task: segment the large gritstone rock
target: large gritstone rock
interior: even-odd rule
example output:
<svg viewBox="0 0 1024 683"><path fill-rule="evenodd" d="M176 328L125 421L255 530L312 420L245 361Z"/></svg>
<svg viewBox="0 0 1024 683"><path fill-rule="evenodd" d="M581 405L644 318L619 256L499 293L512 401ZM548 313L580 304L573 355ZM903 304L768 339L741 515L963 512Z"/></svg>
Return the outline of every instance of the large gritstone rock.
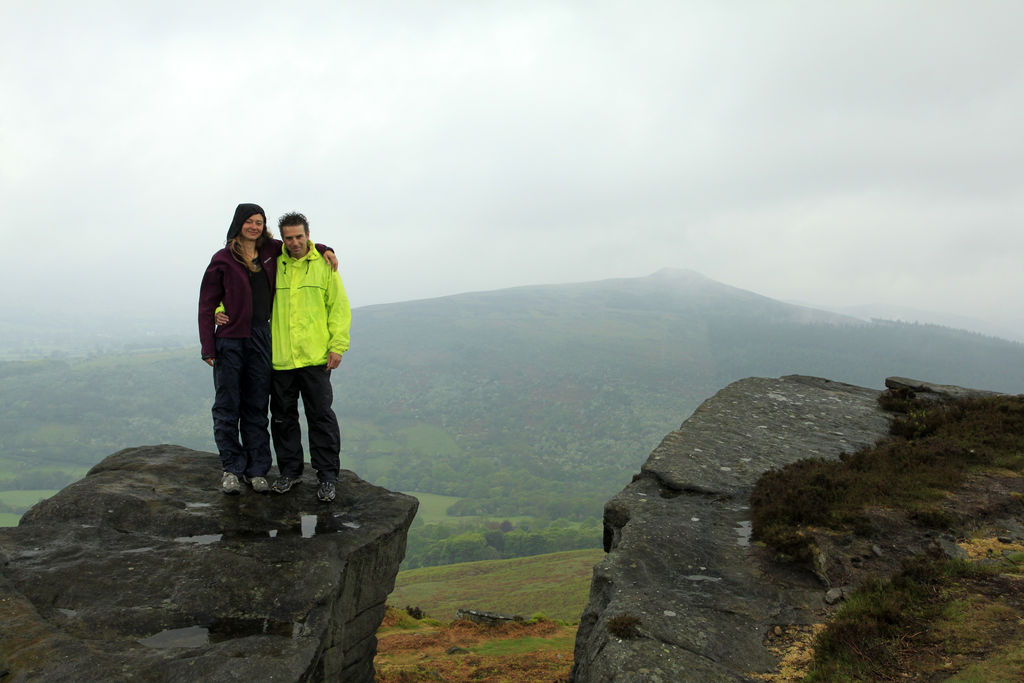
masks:
<svg viewBox="0 0 1024 683"><path fill-rule="evenodd" d="M5 682L27 680L142 680L146 681L265 680L290 681L323 680L372 681L377 630L405 550L406 533L418 506L414 498L372 486L346 470L339 479L337 500L328 506L315 500L315 480L309 475L289 494L257 494L247 489L235 497L221 494L218 456L167 445L128 449L107 457L83 479L27 511L18 527L0 530L0 677Z"/></svg>
<svg viewBox="0 0 1024 683"><path fill-rule="evenodd" d="M751 488L763 471L809 457L833 457L868 446L887 434L889 420L876 403L877 391L814 378L791 376L778 379L750 378L731 384L699 407L680 429L669 434L650 456L635 480L605 505L605 558L595 567L590 596L576 639L574 681L631 681L656 682L749 680L754 674L771 671L777 662L763 644L772 625L809 624L819 619L826 589L812 574L770 565L762 550L748 542L751 526L748 507Z"/></svg>

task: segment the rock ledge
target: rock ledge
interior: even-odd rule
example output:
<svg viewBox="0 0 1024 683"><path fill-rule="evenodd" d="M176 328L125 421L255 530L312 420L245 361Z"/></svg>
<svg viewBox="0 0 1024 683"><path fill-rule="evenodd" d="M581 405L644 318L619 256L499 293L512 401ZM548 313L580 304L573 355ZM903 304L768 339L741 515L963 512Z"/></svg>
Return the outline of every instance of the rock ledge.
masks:
<svg viewBox="0 0 1024 683"><path fill-rule="evenodd" d="M416 499L371 485L343 470L334 505L317 503L310 474L287 495L244 493L228 497L219 492L218 456L167 445L125 449L101 461L86 477L29 510L17 528L0 529L0 675L5 682L27 680L330 680L372 681L377 631L405 549L406 534L418 506Z"/></svg>
<svg viewBox="0 0 1024 683"><path fill-rule="evenodd" d="M877 406L878 391L805 376L789 376L777 379L751 378L732 383L702 404L678 431L671 432L651 454L638 476L605 505L605 558L595 567L589 599L577 634L572 681L748 681L753 675L773 671L776 661L763 644L774 624L814 624L824 605L825 589L811 573L770 566L763 549L748 542L751 528L748 505L751 488L763 471L809 457L833 457L871 445L888 433L888 416ZM627 637L615 625L626 621L635 625Z"/></svg>

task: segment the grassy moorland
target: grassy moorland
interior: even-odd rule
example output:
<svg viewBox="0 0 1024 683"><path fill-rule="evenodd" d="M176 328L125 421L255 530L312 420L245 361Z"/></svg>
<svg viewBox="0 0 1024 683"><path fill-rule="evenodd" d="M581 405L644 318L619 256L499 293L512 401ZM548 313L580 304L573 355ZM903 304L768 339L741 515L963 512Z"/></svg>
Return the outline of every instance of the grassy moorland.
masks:
<svg viewBox="0 0 1024 683"><path fill-rule="evenodd" d="M458 607L530 617L539 614L548 618L572 623L578 621L588 597L593 566L604 556L603 550L578 550L515 559L473 562L400 571L388 603L398 607L415 606L432 618L443 621L453 620Z"/></svg>
<svg viewBox="0 0 1024 683"><path fill-rule="evenodd" d="M379 645L375 663L378 683L408 683L414 681L492 681L496 683L547 683L566 680L570 670L578 621L587 600L593 567L603 556L603 550L582 550L509 560L464 563L399 572L384 622L378 632ZM483 626L454 618L458 607L523 616L524 621L494 626Z"/></svg>

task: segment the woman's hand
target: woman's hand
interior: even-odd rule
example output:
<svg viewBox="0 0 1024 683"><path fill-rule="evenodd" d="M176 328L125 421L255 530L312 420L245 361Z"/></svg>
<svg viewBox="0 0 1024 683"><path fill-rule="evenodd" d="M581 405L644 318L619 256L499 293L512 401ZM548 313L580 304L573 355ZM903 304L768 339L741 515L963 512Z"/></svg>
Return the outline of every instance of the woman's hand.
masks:
<svg viewBox="0 0 1024 683"><path fill-rule="evenodd" d="M333 250L328 250L324 252L323 257L329 262L331 266L333 271L338 272L339 262Z"/></svg>

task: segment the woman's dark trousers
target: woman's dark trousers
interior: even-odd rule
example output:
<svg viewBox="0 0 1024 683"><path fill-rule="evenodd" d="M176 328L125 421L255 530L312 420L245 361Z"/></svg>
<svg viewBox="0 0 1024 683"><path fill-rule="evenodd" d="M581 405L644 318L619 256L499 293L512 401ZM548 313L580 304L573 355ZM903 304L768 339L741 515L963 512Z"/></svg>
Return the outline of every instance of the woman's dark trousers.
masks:
<svg viewBox="0 0 1024 683"><path fill-rule="evenodd" d="M214 364L215 401L212 409L215 441L219 451L223 470L240 476L265 477L272 463L267 414L272 370L270 329L269 324L253 327L250 337L242 339L220 338L216 340L216 358Z"/></svg>

